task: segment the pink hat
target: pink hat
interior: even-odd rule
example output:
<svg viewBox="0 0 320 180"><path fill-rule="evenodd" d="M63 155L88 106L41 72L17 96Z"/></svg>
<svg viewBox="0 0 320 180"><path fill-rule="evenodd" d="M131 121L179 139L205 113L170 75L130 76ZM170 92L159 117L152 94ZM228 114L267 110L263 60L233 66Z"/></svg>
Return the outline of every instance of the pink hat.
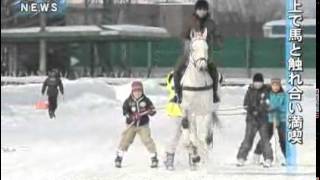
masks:
<svg viewBox="0 0 320 180"><path fill-rule="evenodd" d="M140 90L143 91L143 87L142 82L138 81L134 81L134 83L133 81L131 85L132 91Z"/></svg>

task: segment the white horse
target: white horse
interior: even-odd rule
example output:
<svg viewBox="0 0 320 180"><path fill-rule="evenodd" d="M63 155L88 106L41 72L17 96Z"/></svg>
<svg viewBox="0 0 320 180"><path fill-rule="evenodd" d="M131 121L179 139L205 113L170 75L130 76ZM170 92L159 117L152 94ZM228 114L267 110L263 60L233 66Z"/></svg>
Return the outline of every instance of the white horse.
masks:
<svg viewBox="0 0 320 180"><path fill-rule="evenodd" d="M207 68L208 60L208 45L206 41L207 33L206 27L202 32L197 32L191 29L190 36L190 43L189 60L188 65L183 76L181 80L182 94L182 100L181 107L183 111L183 115L188 121L189 126L187 135L183 138L188 139L189 157L192 161L193 158L206 159L208 152L208 147L206 143L206 139L212 131L213 125L214 127L213 115L216 108L213 102L213 81L209 73ZM190 162L191 166L197 163Z"/></svg>

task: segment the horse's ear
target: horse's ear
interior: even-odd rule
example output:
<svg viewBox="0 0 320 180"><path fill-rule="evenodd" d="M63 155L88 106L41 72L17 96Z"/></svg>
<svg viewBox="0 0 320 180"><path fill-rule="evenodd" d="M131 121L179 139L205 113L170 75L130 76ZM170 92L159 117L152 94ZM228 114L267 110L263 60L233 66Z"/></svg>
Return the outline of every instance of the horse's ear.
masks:
<svg viewBox="0 0 320 180"><path fill-rule="evenodd" d="M208 35L207 30L207 28L205 28L203 34L202 32L202 36L205 40L207 37L207 33Z"/></svg>

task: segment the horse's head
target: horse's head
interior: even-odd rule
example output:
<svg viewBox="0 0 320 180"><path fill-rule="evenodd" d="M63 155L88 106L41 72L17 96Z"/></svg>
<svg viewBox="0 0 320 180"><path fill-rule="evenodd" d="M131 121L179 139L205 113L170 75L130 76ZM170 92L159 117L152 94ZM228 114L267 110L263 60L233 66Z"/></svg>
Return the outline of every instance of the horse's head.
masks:
<svg viewBox="0 0 320 180"><path fill-rule="evenodd" d="M190 35L191 42L190 43L190 54L189 59L190 59L189 63L192 63L195 67L197 69L203 71L203 70L207 70L208 52L208 45L206 40L207 36L207 28L205 28L203 32L198 32L193 29L191 30Z"/></svg>

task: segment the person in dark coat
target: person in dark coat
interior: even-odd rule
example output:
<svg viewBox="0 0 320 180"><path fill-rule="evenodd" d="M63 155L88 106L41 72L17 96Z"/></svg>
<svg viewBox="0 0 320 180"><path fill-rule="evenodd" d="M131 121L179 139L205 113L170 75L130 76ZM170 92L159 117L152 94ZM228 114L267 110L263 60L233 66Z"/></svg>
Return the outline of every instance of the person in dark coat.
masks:
<svg viewBox="0 0 320 180"><path fill-rule="evenodd" d="M182 77L188 64L189 58L190 34L191 30L193 29L196 31L201 31L203 32L206 27L207 31L207 41L209 48L209 53L213 51L213 49L218 49L222 47L222 38L221 34L218 29L216 23L211 19L208 11L209 5L206 0L198 0L195 5L195 10L190 19L190 22L187 23L182 34L183 48L182 56L179 59L176 65L174 72L174 78L176 89L175 89L177 98L181 103L182 99L182 89L180 83ZM210 75L213 80L214 87L213 88L213 98L215 103L220 101L217 91L218 87L218 77L219 77L216 65L214 64L212 60L208 60L208 70Z"/></svg>
<svg viewBox="0 0 320 180"><path fill-rule="evenodd" d="M57 99L59 92L59 90L62 95L64 94L64 90L62 82L58 74L58 72L53 70L54 71L50 71L48 76L44 82L41 91L42 95L46 94L48 97L48 101L49 105L48 109L49 117L51 118L55 118L55 112L57 108Z"/></svg>
<svg viewBox="0 0 320 180"><path fill-rule="evenodd" d="M287 109L286 102L286 95L281 85L281 79L279 78L274 78L272 79L271 80L271 91L269 95L269 98L270 104L268 116L269 130L269 139L271 139L274 133L274 130L277 129L277 133L278 133L280 147L283 155L286 159L286 113ZM256 147L254 154L254 162L257 164L261 163L260 162L260 157L262 153L262 143L263 142L259 141ZM287 164L284 162L282 162L282 166L283 165Z"/></svg>
<svg viewBox="0 0 320 180"><path fill-rule="evenodd" d="M252 147L255 136L258 131L260 135L262 150L265 161L264 167L270 167L273 160L273 155L271 145L269 141L269 134L268 111L269 109L268 96L270 88L269 86L264 84L264 79L262 73L256 73L253 78L253 83L249 87L245 96L244 103L244 107L246 107L247 113L246 119L246 123L245 136L242 142L237 155L238 163L237 161L237 166L243 166L246 160L247 160L247 156Z"/></svg>

